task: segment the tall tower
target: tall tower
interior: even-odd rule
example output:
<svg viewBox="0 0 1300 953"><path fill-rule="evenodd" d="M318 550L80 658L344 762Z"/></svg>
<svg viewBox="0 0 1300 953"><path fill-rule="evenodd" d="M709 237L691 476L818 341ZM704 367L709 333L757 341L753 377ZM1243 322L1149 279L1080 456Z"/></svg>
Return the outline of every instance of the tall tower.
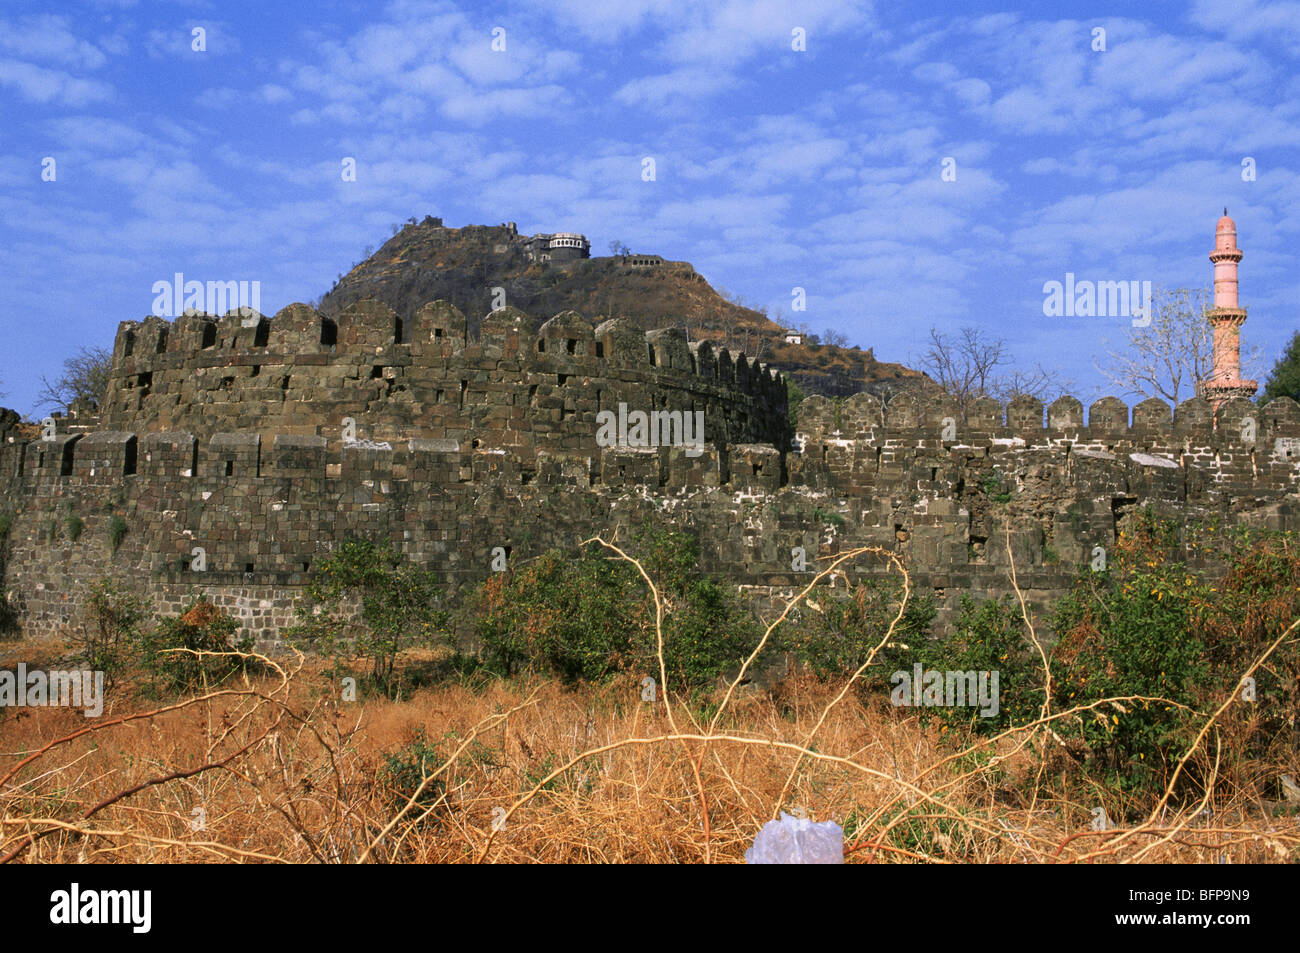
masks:
<svg viewBox="0 0 1300 953"><path fill-rule="evenodd" d="M1201 395L1217 409L1222 403L1234 397L1252 398L1258 389L1258 382L1240 379L1240 329L1247 315L1238 302L1238 265L1244 254L1238 247L1235 222L1228 216L1226 207L1217 224L1215 246L1209 256L1214 265L1214 307L1206 313L1213 328L1212 370L1208 379L1200 382Z"/></svg>

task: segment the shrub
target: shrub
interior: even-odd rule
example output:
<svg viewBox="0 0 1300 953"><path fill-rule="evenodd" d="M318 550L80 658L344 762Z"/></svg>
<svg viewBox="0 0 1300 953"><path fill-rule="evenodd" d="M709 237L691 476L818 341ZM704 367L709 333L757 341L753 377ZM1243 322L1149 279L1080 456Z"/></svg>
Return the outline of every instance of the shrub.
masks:
<svg viewBox="0 0 1300 953"><path fill-rule="evenodd" d="M162 619L152 631L141 636L139 640L142 667L168 692L185 692L220 684L236 673L247 670L247 660L236 656L199 656L194 652L211 652L250 651L252 643L251 637L235 641L234 637L240 626L238 621L205 598L187 604L179 616Z"/></svg>
<svg viewBox="0 0 1300 953"><path fill-rule="evenodd" d="M388 793L390 803L394 809L401 809L415 794L425 777L442 766L446 759L436 744L428 742L424 729L420 728L412 741L398 751L385 755L384 763L380 770L380 779ZM443 797L446 790L445 775L441 775L428 784L416 799L415 805L422 810L432 807Z"/></svg>
<svg viewBox="0 0 1300 953"><path fill-rule="evenodd" d="M792 376L787 376L786 381L788 417L789 423L792 430L797 427L799 406L805 398L806 394Z"/></svg>
<svg viewBox="0 0 1300 953"><path fill-rule="evenodd" d="M744 660L752 651L760 636L751 617L737 606L722 587L710 580L694 579L671 593L669 615L664 626L664 650L665 666L670 684L687 690L707 687ZM651 657L653 644L648 641L642 657Z"/></svg>
<svg viewBox="0 0 1300 953"><path fill-rule="evenodd" d="M1034 647L1019 604L1008 597L980 601L963 594L950 637L920 641L908 662L921 665L924 671L998 673L997 714L984 715L977 706L920 708L923 719L934 716L950 727L963 725L979 733L990 734L1002 731L1011 726L1032 721L1040 715L1043 698L1043 676L1042 657Z"/></svg>
<svg viewBox="0 0 1300 953"><path fill-rule="evenodd" d="M492 575L476 594L474 626L489 668L506 677L524 669L552 672L566 682L593 681L632 666L636 643L647 626L652 625L653 615L647 613L643 583L629 564L620 564L586 548L572 560L558 551L547 552L521 569Z"/></svg>
<svg viewBox="0 0 1300 953"><path fill-rule="evenodd" d="M523 670L551 672L569 683L599 680L621 671L657 671L654 604L648 588L634 566L590 545L573 558L552 550L517 571L497 574L481 586L475 601L474 627L489 666L504 676ZM637 536L638 557L659 588L666 607L663 623L664 659L670 685L691 690L705 687L743 659L757 643L758 634L751 618L716 583L695 577L699 546L693 537L683 533L647 531Z"/></svg>
<svg viewBox="0 0 1300 953"><path fill-rule="evenodd" d="M1163 791L1175 763L1191 743L1206 716L1237 690L1238 678L1300 614L1300 558L1293 539L1267 534L1240 535L1226 554L1227 570L1214 586L1192 576L1183 563L1175 525L1144 511L1121 539L1106 572L1081 574L1069 596L1059 604L1053 626L1060 640L1053 654L1054 702L1059 709L1116 695L1159 696L1178 704L1127 703L1083 715L1057 731L1071 734L1084 751L1083 772L1130 792L1152 794ZM1229 707L1219 727L1237 732L1235 753L1245 760L1262 756L1266 748L1294 732L1300 654L1294 640L1284 645L1256 673L1258 701ZM1190 764L1181 781L1192 788L1209 779ZM1219 772L1220 783L1234 783L1226 764Z"/></svg>
<svg viewBox="0 0 1300 953"><path fill-rule="evenodd" d="M898 611L902 595L901 583L872 581L858 586L849 595L841 596L831 591L814 590L798 609L798 615L782 636L780 646L821 678L851 674L865 662L871 650L880 642ZM895 630L893 639L877 655L871 672L865 673L864 687L869 691L876 691L886 682L887 674L911 657L912 647L926 640L936 614L932 599L914 593Z"/></svg>
<svg viewBox="0 0 1300 953"><path fill-rule="evenodd" d="M832 510L824 510L820 508L815 508L813 512L813 519L814 519L826 525L831 525L838 528L843 527L845 520L840 514Z"/></svg>
<svg viewBox="0 0 1300 953"><path fill-rule="evenodd" d="M316 563L294 611L301 621L287 630L288 637L337 659L350 650L373 658L372 677L374 684L391 695L395 688L393 673L397 653L411 645L427 645L446 635L447 614L440 606L440 595L434 574L413 565L393 551L390 544L377 545L368 541L354 539L345 541L337 551Z"/></svg>
<svg viewBox="0 0 1300 953"><path fill-rule="evenodd" d="M107 579L103 579L89 587L84 601L81 642L83 653L90 668L104 671L106 684L111 687L117 674L125 667L128 651L140 640L140 626L146 617L147 609L145 602L140 596Z"/></svg>
<svg viewBox="0 0 1300 953"><path fill-rule="evenodd" d="M65 528L66 534L70 540L74 542L78 540L84 528L84 521L78 516L74 514L67 517L65 521Z"/></svg>
<svg viewBox="0 0 1300 953"><path fill-rule="evenodd" d="M663 630L665 666L671 684L690 689L702 688L714 682L728 670L743 661L757 644L760 637L752 617L719 585L698 575L699 547L696 537L682 532L656 530L646 527L635 539L647 572L655 579L665 604ZM647 664L654 658L656 643L653 625L646 629L639 655ZM648 617L653 620L653 603L643 585Z"/></svg>
<svg viewBox="0 0 1300 953"><path fill-rule="evenodd" d="M1004 477L1000 471L996 470L985 475L981 481L981 488L985 496L992 502L1003 504L1009 503L1013 495L1010 491L998 492L1002 485Z"/></svg>
<svg viewBox="0 0 1300 953"><path fill-rule="evenodd" d="M115 513L110 518L107 526L107 530L111 553L116 553L128 529L126 522L120 515Z"/></svg>

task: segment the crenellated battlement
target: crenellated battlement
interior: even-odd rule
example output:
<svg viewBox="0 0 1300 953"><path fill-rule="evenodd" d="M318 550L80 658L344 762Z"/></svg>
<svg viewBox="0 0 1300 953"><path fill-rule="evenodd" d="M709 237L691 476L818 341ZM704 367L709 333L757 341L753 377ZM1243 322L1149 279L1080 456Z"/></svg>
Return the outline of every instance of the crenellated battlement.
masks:
<svg viewBox="0 0 1300 953"><path fill-rule="evenodd" d="M794 448L788 453L762 443L656 447L597 446L592 420L590 439L519 454L480 438L410 437L391 441L323 434L275 433L267 440L259 431L210 433L100 430L85 434L64 434L9 446L8 454L17 456L21 483L28 488L123 485L127 480L213 487L224 483L377 480L439 485L477 483L481 475L497 486L548 485L634 487L657 493L708 485L744 490L810 485L850 495L862 490L864 477L886 483L901 477L905 461L1002 460L1030 454L1068 467L1108 464L1130 472L1177 470L1184 482L1194 473L1210 483L1234 482L1259 491L1295 491L1300 480L1300 405L1285 397L1261 407L1240 399L1221 407L1217 423L1204 400L1193 398L1173 410L1159 400L1144 401L1132 410L1113 397L1093 402L1085 419L1081 402L1066 396L1046 408L1038 401L1019 399L1006 408L979 401L963 425L952 406L898 396L885 408L873 396L861 393L839 404L814 395L802 403ZM663 348L663 360L682 360L682 353ZM538 339L566 343L570 338L552 335Z"/></svg>
<svg viewBox="0 0 1300 953"><path fill-rule="evenodd" d="M981 445L1021 447L1027 449L1073 448L1107 452L1125 449L1178 457L1201 451L1254 453L1260 461L1292 463L1300 453L1300 406L1285 396L1262 406L1240 397L1223 403L1218 410L1198 396L1173 407L1157 398L1146 399L1131 409L1116 397L1104 397L1092 403L1085 418L1083 403L1066 395L1046 407L1037 399L1020 396L1005 406L988 399L974 400L963 422L955 402L941 398L919 401L908 393L895 397L885 406L871 394L859 393L838 404L818 395L801 402L795 439L806 446L861 441L873 446L907 438L936 441L946 448Z"/></svg>
<svg viewBox="0 0 1300 953"><path fill-rule="evenodd" d="M221 431L258 432L268 444L277 433L337 437L350 417L359 439L390 443L414 439L455 439L517 449L521 453L576 447L595 435L597 414L623 403L634 410L704 412L707 443L760 442L783 448L788 440L785 381L770 367L706 342L688 342L676 328L644 332L616 319L595 326L574 312L558 313L535 330L532 317L508 306L485 316L478 337L469 337L465 316L447 302L431 302L405 321L379 302L363 301L332 317L295 303L269 318L247 309L218 318L197 314L121 323L115 342L110 389L101 418L106 428L142 431L188 431L202 437Z"/></svg>
<svg viewBox="0 0 1300 953"><path fill-rule="evenodd" d="M239 615L264 646L274 645L313 564L350 536L386 540L456 588L485 579L502 551L514 562L590 537L666 522L699 535L704 571L759 592L782 593L807 580L790 566L793 551L815 559L865 544L901 553L917 585L950 609L961 593L1006 593L1011 559L1032 602L1045 605L1067 588L1072 573L1114 542L1135 507L1150 505L1188 527L1210 522L1300 530L1300 406L1285 397L1262 407L1248 401L1125 404L1110 396L1085 407L1076 398L972 402L963 416L951 402L898 395L885 404L865 393L840 401L808 397L790 426L784 381L768 367L669 330L643 332L614 320L597 325L566 311L537 326L527 314L507 308L489 314L472 340L464 316L443 301L427 305L406 323L381 304L365 301L332 318L295 304L268 318L252 312L123 323L115 344L111 391L97 426L65 420L34 440L11 412L0 413L0 484L11 516L4 578L31 632L73 625L87 584L105 576L140 584L169 608L199 588ZM602 422L622 406L667 420L704 415L700 441L649 446L602 436Z"/></svg>

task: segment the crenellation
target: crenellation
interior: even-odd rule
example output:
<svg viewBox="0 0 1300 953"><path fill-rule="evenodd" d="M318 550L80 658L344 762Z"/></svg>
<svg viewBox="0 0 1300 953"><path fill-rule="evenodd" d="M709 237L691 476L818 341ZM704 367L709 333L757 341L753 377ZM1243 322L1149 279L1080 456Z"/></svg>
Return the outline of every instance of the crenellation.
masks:
<svg viewBox="0 0 1300 953"><path fill-rule="evenodd" d="M1042 438L1045 430L1044 406L1042 401L1037 398L1026 395L1021 395L1014 398L1008 403L1006 411L1007 428L1009 432L1022 437L1028 443L1036 442Z"/></svg>
<svg viewBox="0 0 1300 953"><path fill-rule="evenodd" d="M889 431L906 431L915 429L919 426L922 418L920 402L912 394L904 393L895 396L890 400L884 411L884 428Z"/></svg>
<svg viewBox="0 0 1300 953"><path fill-rule="evenodd" d="M288 479L315 477L324 478L327 461L327 439L322 436L278 434L273 437L270 475Z"/></svg>
<svg viewBox="0 0 1300 953"><path fill-rule="evenodd" d="M138 453L138 442L136 434L120 431L99 431L87 435L75 444L72 476L85 485L115 486L120 484L125 477L135 475L137 471Z"/></svg>
<svg viewBox="0 0 1300 953"><path fill-rule="evenodd" d="M1084 425L1083 405L1079 400L1071 396L1061 396L1050 404L1047 411L1048 424L1046 428L1060 439L1069 439L1069 435L1077 435Z"/></svg>
<svg viewBox="0 0 1300 953"><path fill-rule="evenodd" d="M715 354L716 360L717 380L720 385L725 386L734 385L736 379L734 358L729 350L724 347L720 347Z"/></svg>
<svg viewBox="0 0 1300 953"><path fill-rule="evenodd" d="M883 423L883 408L880 400L871 394L864 392L846 398L841 409L841 428L845 436L855 439L871 439L873 433L881 428Z"/></svg>
<svg viewBox="0 0 1300 953"><path fill-rule="evenodd" d="M61 477L72 476L74 472L76 446L84 436L80 434L58 433L49 439L41 438L31 443L31 453L24 454L24 484L48 483L56 481Z"/></svg>
<svg viewBox="0 0 1300 953"><path fill-rule="evenodd" d="M32 632L71 624L80 585L104 575L139 581L169 607L196 586L237 611L263 645L273 645L312 564L351 534L388 540L422 564L442 572L453 589L485 579L494 548L524 559L594 534L667 519L701 534L704 567L746 586L791 585L790 548L804 545L813 559L859 545L882 545L906 556L918 590L943 590L948 610L959 592L1006 592L1006 528L1023 586L1043 594L1059 593L1097 546L1110 547L1134 507L1149 503L1185 519L1225 518L1300 529L1300 406L1283 398L1264 407L1241 401L1185 401L1176 412L1157 399L1130 407L1108 396L1085 408L1076 398L970 401L963 417L952 400L859 394L839 402L812 395L799 404L797 434L789 432L784 378L763 363L672 329L644 332L616 318L597 325L564 311L536 327L528 315L506 307L486 316L478 339L469 338L465 316L445 302L429 303L404 323L377 302L362 301L329 318L300 303L266 317L249 311L124 322L118 332L110 393L99 421L88 426L58 418L53 441L21 439L13 413L0 413L0 482L20 508L11 536L7 580ZM697 445L602 445L597 415L622 411L704 413L704 439ZM86 521L80 541L49 538L59 507ZM112 518L127 526L117 547L106 544ZM195 548L205 552L207 570L196 569Z"/></svg>
<svg viewBox="0 0 1300 953"><path fill-rule="evenodd" d="M261 439L258 433L215 433L201 449L200 476L207 481L216 482L228 481L232 478L255 479L260 475L260 455Z"/></svg>
<svg viewBox="0 0 1300 953"><path fill-rule="evenodd" d="M1004 431L1004 409L1001 403L990 398L977 398L969 403L965 428L969 433L987 438Z"/></svg>
<svg viewBox="0 0 1300 953"><path fill-rule="evenodd" d="M1095 401L1088 409L1088 428L1090 436L1100 440L1124 438L1130 434L1130 416L1129 407L1117 398L1112 396L1108 396Z"/></svg>

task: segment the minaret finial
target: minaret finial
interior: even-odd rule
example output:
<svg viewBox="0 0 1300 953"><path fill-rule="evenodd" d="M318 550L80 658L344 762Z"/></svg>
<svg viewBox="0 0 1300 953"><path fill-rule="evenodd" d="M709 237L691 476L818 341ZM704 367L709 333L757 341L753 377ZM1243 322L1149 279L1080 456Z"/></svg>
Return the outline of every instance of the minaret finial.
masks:
<svg viewBox="0 0 1300 953"><path fill-rule="evenodd" d="M1228 215L1228 211L1226 206L1224 207L1224 211L1223 213L1225 217Z"/></svg>

